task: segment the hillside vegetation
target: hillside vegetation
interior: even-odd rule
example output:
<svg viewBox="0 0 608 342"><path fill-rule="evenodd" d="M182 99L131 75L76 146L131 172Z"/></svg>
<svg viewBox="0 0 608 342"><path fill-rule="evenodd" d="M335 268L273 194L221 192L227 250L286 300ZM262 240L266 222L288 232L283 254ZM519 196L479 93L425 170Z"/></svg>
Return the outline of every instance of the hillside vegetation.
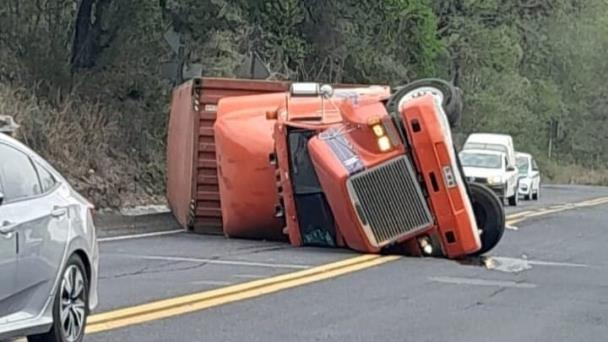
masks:
<svg viewBox="0 0 608 342"><path fill-rule="evenodd" d="M0 114L13 115L22 126L19 137L51 161L75 183L78 189L102 207L117 207L159 201L164 193L164 160L167 116L172 84L161 76L162 64L174 58L163 36L170 27L184 37L186 62L203 64L204 75L232 77L248 53L257 52L276 79L365 83L400 84L417 78L433 76L449 79L465 91L465 116L457 132L461 135L476 131L511 133L515 137L517 149L537 154L546 175L559 182L608 183L608 119L608 82L604 81L608 70L608 5L605 0L355 0L332 1L316 0L127 0L3 0L0 4ZM550 122L557 122L557 130L549 159Z"/></svg>

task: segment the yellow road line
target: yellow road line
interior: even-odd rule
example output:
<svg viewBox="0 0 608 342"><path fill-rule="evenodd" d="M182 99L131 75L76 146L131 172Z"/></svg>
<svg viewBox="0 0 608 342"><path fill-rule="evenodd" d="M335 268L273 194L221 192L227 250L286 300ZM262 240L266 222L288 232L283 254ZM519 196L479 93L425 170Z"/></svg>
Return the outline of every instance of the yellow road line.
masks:
<svg viewBox="0 0 608 342"><path fill-rule="evenodd" d="M185 314L225 304L255 297L343 275L382 264L398 259L399 256L364 255L316 267L310 269L222 288L136 306L91 316L88 321L86 333L95 333L143 323Z"/></svg>
<svg viewBox="0 0 608 342"><path fill-rule="evenodd" d="M514 213L508 216L507 219L514 219L516 218L525 216L529 214L534 213L534 211L533 211L527 210L529 211L523 211Z"/></svg>
<svg viewBox="0 0 608 342"><path fill-rule="evenodd" d="M608 197L601 197L599 198L598 198L590 200L576 204L575 205L585 206L594 205L600 205L606 203L608 203Z"/></svg>
<svg viewBox="0 0 608 342"><path fill-rule="evenodd" d="M507 225L512 225L533 217L545 216L545 215L576 209L582 207L596 206L608 203L608 197L601 197L592 199L574 203L568 203L556 205L546 208L541 209L534 211L528 211L517 213L507 216Z"/></svg>

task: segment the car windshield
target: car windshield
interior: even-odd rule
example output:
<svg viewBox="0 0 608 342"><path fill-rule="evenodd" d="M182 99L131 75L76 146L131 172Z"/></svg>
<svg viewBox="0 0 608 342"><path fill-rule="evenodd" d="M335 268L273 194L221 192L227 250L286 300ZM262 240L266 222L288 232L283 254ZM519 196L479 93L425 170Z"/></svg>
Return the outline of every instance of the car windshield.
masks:
<svg viewBox="0 0 608 342"><path fill-rule="evenodd" d="M499 169L502 167L501 156L496 154L474 153L466 152L460 153L461 162L464 167L475 167L482 168Z"/></svg>
<svg viewBox="0 0 608 342"><path fill-rule="evenodd" d="M473 149L488 150L497 151L505 153L509 152L508 151L506 146L498 144L477 143L470 142L472 143L467 143L464 148L465 149Z"/></svg>
<svg viewBox="0 0 608 342"><path fill-rule="evenodd" d="M524 175L524 176L528 174L529 164L529 159L526 157L517 157L517 159L516 161L519 172L520 175Z"/></svg>

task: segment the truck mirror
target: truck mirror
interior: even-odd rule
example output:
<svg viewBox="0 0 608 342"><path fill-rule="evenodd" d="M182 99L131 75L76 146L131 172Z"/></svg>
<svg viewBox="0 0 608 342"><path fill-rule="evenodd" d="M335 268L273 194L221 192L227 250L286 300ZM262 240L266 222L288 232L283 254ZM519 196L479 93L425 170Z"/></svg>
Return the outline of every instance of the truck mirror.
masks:
<svg viewBox="0 0 608 342"><path fill-rule="evenodd" d="M516 171L515 167L513 166L507 166L506 171L511 172Z"/></svg>

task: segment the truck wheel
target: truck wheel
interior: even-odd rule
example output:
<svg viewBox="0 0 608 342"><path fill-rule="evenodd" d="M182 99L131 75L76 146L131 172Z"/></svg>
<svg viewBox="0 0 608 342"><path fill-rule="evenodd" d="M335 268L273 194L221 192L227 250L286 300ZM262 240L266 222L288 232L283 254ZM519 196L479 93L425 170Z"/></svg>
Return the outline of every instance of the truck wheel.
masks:
<svg viewBox="0 0 608 342"><path fill-rule="evenodd" d="M482 185L470 182L469 186L471 193L471 202L480 234L482 248L474 255L480 255L489 251L495 247L503 236L505 228L505 216L504 211L499 199L490 189Z"/></svg>
<svg viewBox="0 0 608 342"><path fill-rule="evenodd" d="M414 81L401 87L397 87L395 93L388 99L387 108L390 113L397 113L402 102L430 93L438 97L441 101L443 109L447 117L450 127L455 127L460 120L463 108L462 90L443 80L432 78L427 78Z"/></svg>

